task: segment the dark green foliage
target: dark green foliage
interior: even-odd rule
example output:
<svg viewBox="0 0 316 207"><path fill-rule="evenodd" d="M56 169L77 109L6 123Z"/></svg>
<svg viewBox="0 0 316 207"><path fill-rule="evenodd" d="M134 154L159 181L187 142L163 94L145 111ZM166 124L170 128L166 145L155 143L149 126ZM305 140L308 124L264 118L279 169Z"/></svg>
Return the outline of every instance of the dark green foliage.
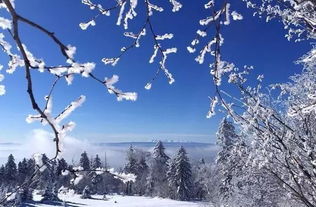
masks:
<svg viewBox="0 0 316 207"><path fill-rule="evenodd" d="M87 153L84 151L81 155L80 162L80 166L83 167L84 170L90 170L90 163Z"/></svg>
<svg viewBox="0 0 316 207"><path fill-rule="evenodd" d="M169 171L169 185L172 189L173 190L174 198L178 200L191 200L193 197L193 184L191 166L185 150L182 146L179 150L177 155L171 165L171 169Z"/></svg>
<svg viewBox="0 0 316 207"><path fill-rule="evenodd" d="M92 165L93 169L101 168L102 167L102 163L100 158L99 158L98 154L97 154L93 161L93 167Z"/></svg>
<svg viewBox="0 0 316 207"><path fill-rule="evenodd" d="M17 169L17 168L14 157L11 153L8 158L8 160L6 164L5 165L4 173L5 181L6 182L10 184L12 184L16 183Z"/></svg>

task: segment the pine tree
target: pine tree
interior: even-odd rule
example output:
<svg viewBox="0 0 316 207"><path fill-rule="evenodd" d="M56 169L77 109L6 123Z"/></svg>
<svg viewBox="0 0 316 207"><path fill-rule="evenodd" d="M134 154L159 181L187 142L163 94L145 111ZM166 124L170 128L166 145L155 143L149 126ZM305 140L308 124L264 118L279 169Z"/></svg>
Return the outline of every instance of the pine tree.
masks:
<svg viewBox="0 0 316 207"><path fill-rule="evenodd" d="M205 200L208 193L208 184L210 179L211 173L210 166L206 164L206 163L203 157L196 165L197 166L193 167L194 181L194 189L195 195L194 197L199 200Z"/></svg>
<svg viewBox="0 0 316 207"><path fill-rule="evenodd" d="M153 151L151 163L150 171L147 184L147 194L151 195L152 196L156 196L167 197L168 195L167 191L168 185L167 178L168 162L170 158L166 155L164 151L165 149L161 141L158 141L158 142L154 148Z"/></svg>
<svg viewBox="0 0 316 207"><path fill-rule="evenodd" d="M217 134L217 144L223 148L224 149L226 149L233 145L238 139L238 135L236 134L234 125L225 118L224 118L220 124Z"/></svg>
<svg viewBox="0 0 316 207"><path fill-rule="evenodd" d="M84 151L81 155L80 162L80 166L84 168L83 169L87 171L90 170L90 163L87 153Z"/></svg>
<svg viewBox="0 0 316 207"><path fill-rule="evenodd" d="M43 196L42 202L61 201L60 200L58 197L58 189L55 182L54 184L52 181L52 179L49 180L48 180L44 193L42 196Z"/></svg>
<svg viewBox="0 0 316 207"><path fill-rule="evenodd" d="M176 186L174 186L176 190L175 194L175 198L179 200L191 200L193 196L193 183L192 176L191 165L187 156L187 154L184 148L182 146L179 150L177 155L174 161L174 167L175 169L174 174L171 178L171 184Z"/></svg>
<svg viewBox="0 0 316 207"><path fill-rule="evenodd" d="M48 164L49 160L49 159L45 153L42 155L42 163L44 164Z"/></svg>
<svg viewBox="0 0 316 207"><path fill-rule="evenodd" d="M231 195L232 185L231 187L231 182L233 171L235 169L232 168L233 164L231 161L233 158L232 152L234 149L234 145L238 140L238 135L236 134L234 125L225 118L224 118L220 124L217 134L217 143L220 147L220 149L217 156L217 160L216 161L218 170L220 171L223 176L221 184L219 187L219 191L221 199L223 203L226 202Z"/></svg>
<svg viewBox="0 0 316 207"><path fill-rule="evenodd" d="M23 202L28 201L32 201L32 197L33 198L31 189L27 187L23 187L19 189L18 190L16 194L14 203L16 207L17 206L21 206Z"/></svg>
<svg viewBox="0 0 316 207"><path fill-rule="evenodd" d="M0 184L2 184L5 180L5 168L3 164L0 168Z"/></svg>
<svg viewBox="0 0 316 207"><path fill-rule="evenodd" d="M18 164L18 183L21 184L25 181L26 178L28 173L28 169L27 160L25 158L20 162Z"/></svg>
<svg viewBox="0 0 316 207"><path fill-rule="evenodd" d="M66 170L68 167L68 165L65 159L63 158L62 158L58 160L57 164L57 168L56 170L57 176L60 176L64 170Z"/></svg>
<svg viewBox="0 0 316 207"><path fill-rule="evenodd" d="M27 177L29 177L34 173L35 169L35 163L34 159L28 159L27 162Z"/></svg>
<svg viewBox="0 0 316 207"><path fill-rule="evenodd" d="M146 159L144 154L143 152L140 156L140 157L137 164L137 170L135 186L135 191L140 195L144 195L146 190L146 179L148 175L149 169L148 164L147 166Z"/></svg>
<svg viewBox="0 0 316 207"><path fill-rule="evenodd" d="M136 175L137 177L138 173L137 159L136 156L135 151L132 145L131 145L128 150L127 155L127 163L124 168L124 171L127 173L131 173ZM126 183L126 188L125 192L127 195L131 195L133 190L132 191L133 185L133 183L129 181L129 182Z"/></svg>
<svg viewBox="0 0 316 207"><path fill-rule="evenodd" d="M239 189L240 186L244 185L244 183L249 182L245 179L238 179L243 173L246 163L248 156L248 148L243 139L243 136L239 136L236 132L233 123L228 121L225 118L221 123L217 133L217 142L220 147L217 157L216 162L216 167L215 171L219 172L219 177L220 181L218 184L219 199L221 203L225 206L229 206L236 202L232 199L237 195L234 195L234 189Z"/></svg>
<svg viewBox="0 0 316 207"><path fill-rule="evenodd" d="M169 196L167 197L174 199L176 198L176 185L175 180L176 182L175 173L176 168L175 158L174 158L170 160L168 167L167 175L168 183L168 194Z"/></svg>
<svg viewBox="0 0 316 207"><path fill-rule="evenodd" d="M16 183L17 170L17 166L16 166L14 157L11 153L8 158L8 160L6 164L5 165L5 172L4 170L5 177L5 181L9 183L10 184L12 184Z"/></svg>
<svg viewBox="0 0 316 207"><path fill-rule="evenodd" d="M38 180L37 184L37 188L42 189L46 189L49 184L49 182L53 182L54 176L54 174L52 166L52 162L49 162L49 160L45 153L43 154L41 158L42 159L42 163L46 165L45 166L39 169L42 169L37 172L37 177L39 177L35 180ZM36 166L38 168L42 166Z"/></svg>
<svg viewBox="0 0 316 207"><path fill-rule="evenodd" d="M131 145L128 150L127 155L127 162L124 168L124 170L126 173L130 173L137 174L138 170L137 164L137 160L136 156L135 151L132 145Z"/></svg>
<svg viewBox="0 0 316 207"><path fill-rule="evenodd" d="M164 147L162 142L160 141L159 140L153 150L153 158L156 160L160 161L162 163L166 163L170 158L166 155L164 151L165 151L165 147Z"/></svg>
<svg viewBox="0 0 316 207"><path fill-rule="evenodd" d="M81 199L82 198L83 199L87 199L91 198L91 194L89 186L87 185L84 189L82 193Z"/></svg>
<svg viewBox="0 0 316 207"><path fill-rule="evenodd" d="M62 158L57 161L56 172L56 177L57 181L56 181L58 184L58 188L63 187L61 186L68 187L70 185L71 175L70 173L63 175L63 173L64 171L69 169L68 163L67 163L65 159Z"/></svg>
<svg viewBox="0 0 316 207"><path fill-rule="evenodd" d="M57 162L54 160L49 162L49 160L45 153L42 157L42 162L45 164L46 168L41 173L41 178L42 188L44 187L45 190L44 191L42 202L49 202L56 201L60 201L60 199L58 197L58 185L56 177L57 171Z"/></svg>
<svg viewBox="0 0 316 207"><path fill-rule="evenodd" d="M129 182L127 185L126 193L129 194L135 193L139 195L144 195L146 190L146 181L148 174L148 166L146 162L146 154L144 151L137 149L133 148L132 144L128 149L127 154L127 162L124 168L124 172L129 173L135 174L136 175L136 179L134 183Z"/></svg>
<svg viewBox="0 0 316 207"><path fill-rule="evenodd" d="M97 153L96 156L93 161L93 169L101 168L102 166L101 160L98 155Z"/></svg>

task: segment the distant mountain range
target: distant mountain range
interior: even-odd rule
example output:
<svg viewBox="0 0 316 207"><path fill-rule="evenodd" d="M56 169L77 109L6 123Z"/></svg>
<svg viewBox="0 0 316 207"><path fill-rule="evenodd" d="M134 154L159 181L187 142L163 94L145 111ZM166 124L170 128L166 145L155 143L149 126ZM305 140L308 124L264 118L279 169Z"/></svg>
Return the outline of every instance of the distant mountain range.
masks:
<svg viewBox="0 0 316 207"><path fill-rule="evenodd" d="M94 143L95 145L104 146L112 146L114 147L119 146L123 147L124 146L128 147L131 145L135 147L143 148L150 148L155 146L156 144L156 142L152 141L154 142L122 142L104 143ZM201 147L206 147L217 146L212 143L191 142L174 142L168 141L170 142L163 142L163 144L166 148L171 147L179 147L183 146L184 148Z"/></svg>

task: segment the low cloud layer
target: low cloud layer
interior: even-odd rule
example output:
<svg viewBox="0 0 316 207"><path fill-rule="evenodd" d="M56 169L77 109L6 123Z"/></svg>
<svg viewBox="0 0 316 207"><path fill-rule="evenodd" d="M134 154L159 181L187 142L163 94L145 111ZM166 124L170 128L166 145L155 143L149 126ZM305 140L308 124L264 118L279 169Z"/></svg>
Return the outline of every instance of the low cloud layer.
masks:
<svg viewBox="0 0 316 207"><path fill-rule="evenodd" d="M115 168L122 167L125 161L126 151L131 143L132 142L118 143L91 143L90 141L78 139L67 135L61 142L62 144L61 148L62 152L60 155L66 159L70 163L75 164L79 163L80 155L83 151L87 151L88 155L93 157L98 153L103 161L106 154L107 161L110 166ZM0 163L5 163L9 154L13 154L18 162L25 157L29 158L33 156L34 153L46 153L48 157L52 157L56 154L55 142L53 142L53 135L50 133L42 129L36 129L27 135L23 142L19 143L0 143ZM216 146L209 144L203 144L171 142L165 144L167 154L172 157L180 146L180 145L184 145L192 161L198 160L203 157L207 160L212 160L216 154L217 149ZM151 151L155 143L141 142L132 143L135 147L147 151Z"/></svg>

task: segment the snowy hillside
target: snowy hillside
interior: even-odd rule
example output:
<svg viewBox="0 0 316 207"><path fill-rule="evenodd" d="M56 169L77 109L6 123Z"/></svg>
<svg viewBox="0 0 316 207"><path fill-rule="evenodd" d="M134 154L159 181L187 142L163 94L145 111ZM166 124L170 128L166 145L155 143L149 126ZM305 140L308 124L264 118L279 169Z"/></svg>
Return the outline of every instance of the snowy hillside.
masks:
<svg viewBox="0 0 316 207"><path fill-rule="evenodd" d="M135 196L108 195L105 201L101 195L96 195L91 199L80 199L80 195L74 194L67 194L66 196L60 195L60 199L61 198L65 199L67 206L76 207L84 206L87 207L128 207L186 207L204 207L209 206L205 203L199 202L187 202L171 200L171 199L154 198ZM56 204L43 204L38 201L42 198L38 195L34 195L34 203L23 204L23 207L43 207L56 206ZM58 204L62 206L62 203Z"/></svg>

